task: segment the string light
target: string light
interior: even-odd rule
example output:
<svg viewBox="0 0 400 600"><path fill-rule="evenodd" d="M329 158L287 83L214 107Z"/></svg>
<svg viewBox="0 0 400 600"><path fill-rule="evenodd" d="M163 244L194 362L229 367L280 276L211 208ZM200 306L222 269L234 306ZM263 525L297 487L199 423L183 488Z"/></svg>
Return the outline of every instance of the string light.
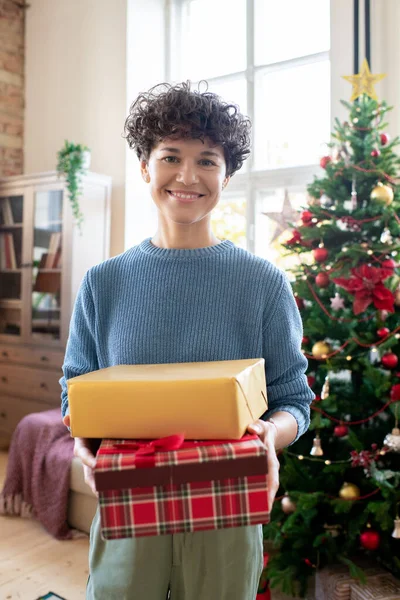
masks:
<svg viewBox="0 0 400 600"><path fill-rule="evenodd" d="M365 173L377 173L380 177L384 177L388 182L394 185L397 184L395 180L387 174L381 170L375 168L373 169L365 169L360 166L352 164L354 165L349 165L345 168L351 168L357 171ZM344 169L338 169L335 174L335 178L336 177L343 175ZM356 128L354 129L362 130L362 128ZM366 163L368 161L364 161L360 164ZM368 164L373 164L371 160ZM370 127L365 129L370 130Z"/></svg>
<svg viewBox="0 0 400 600"><path fill-rule="evenodd" d="M353 425L358 425L366 423L376 417L392 404L400 401L391 399L377 411L371 415L364 419L356 421L346 421L346 426ZM311 404L311 409L322 414L330 420L339 424L343 424L343 419L338 419L332 416L318 406Z"/></svg>
<svg viewBox="0 0 400 600"><path fill-rule="evenodd" d="M312 456L308 456L298 455L295 453L285 450L285 454L287 454L293 457L295 457L299 460L304 460L312 462L317 462L321 464L323 464L323 463L328 466L332 464L347 464L351 462L352 460L351 458L343 460L332 461L328 459L314 457Z"/></svg>
<svg viewBox="0 0 400 600"><path fill-rule="evenodd" d="M375 346L375 347L379 346L383 343L388 339L393 336L400 330L400 325L396 329L380 341L369 344L365 344L356 338L354 337L347 341L341 346L338 349L327 355L321 355L321 357L315 357L314 355L304 352L304 354L307 358L315 360L319 360L323 359L330 358L339 354L343 350L352 342L363 348L370 349ZM352 360L353 356L349 355L345 357L348 361Z"/></svg>

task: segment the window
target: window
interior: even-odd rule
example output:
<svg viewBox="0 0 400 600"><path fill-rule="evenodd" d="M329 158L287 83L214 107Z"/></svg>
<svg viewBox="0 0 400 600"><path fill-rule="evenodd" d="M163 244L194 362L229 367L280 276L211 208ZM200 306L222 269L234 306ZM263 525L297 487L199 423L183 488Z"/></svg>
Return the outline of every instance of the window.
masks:
<svg viewBox="0 0 400 600"><path fill-rule="evenodd" d="M222 196L221 202L213 216L213 229L219 237L228 237L241 246L280 265L281 261L277 245L270 242L274 235L275 221L262 213L279 209L286 195L296 210L306 202L306 186L317 172L324 145L330 139L330 0L207 0L167 0L168 23L166 72L167 80L174 83L189 79L201 89L205 89L204 79L209 83L209 90L240 106L241 111L249 116L253 123L253 152L240 171L235 174Z"/></svg>

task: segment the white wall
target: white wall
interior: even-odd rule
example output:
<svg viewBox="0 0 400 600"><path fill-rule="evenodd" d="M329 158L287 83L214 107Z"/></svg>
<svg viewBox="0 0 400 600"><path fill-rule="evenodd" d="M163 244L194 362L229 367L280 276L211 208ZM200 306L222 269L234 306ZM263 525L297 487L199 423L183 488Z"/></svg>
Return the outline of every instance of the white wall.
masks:
<svg viewBox="0 0 400 600"><path fill-rule="evenodd" d="M126 115L129 115L129 108L139 93L145 91L165 80L165 70L164 41L166 16L164 9L164 0L146 0L145 8L142 0L128 0L127 76L127 100ZM125 247L128 248L155 234L157 222L157 212L147 187L140 174L139 161L134 151L126 145L126 195L125 218Z"/></svg>
<svg viewBox="0 0 400 600"><path fill-rule="evenodd" d="M394 109L387 114L388 130L392 138L400 134L400 4L399 0L371 0L371 27L372 31L371 52L372 74L386 73L387 77L376 85L379 100L384 100Z"/></svg>
<svg viewBox="0 0 400 600"><path fill-rule="evenodd" d="M387 118L389 124L387 131L394 137L400 133L400 0L371 0L371 70L372 74L386 73L387 77L376 84L375 88L379 100L384 100L390 105L394 106L394 110L388 113ZM352 88L350 83L343 79L341 75L353 75L353 2L349 0L331 0L331 51L332 129L335 116L342 121L346 120L349 111L340 104L340 99L350 101ZM360 67L365 55L364 22L364 2L360 0L359 50L359 59Z"/></svg>
<svg viewBox="0 0 400 600"><path fill-rule="evenodd" d="M127 0L30 0L26 16L26 94L24 156L26 173L54 170L56 165L56 154L66 140L88 145L92 151L91 171L111 175L113 180L111 232L111 255L124 251L125 157L125 140L121 137L126 111L126 58Z"/></svg>

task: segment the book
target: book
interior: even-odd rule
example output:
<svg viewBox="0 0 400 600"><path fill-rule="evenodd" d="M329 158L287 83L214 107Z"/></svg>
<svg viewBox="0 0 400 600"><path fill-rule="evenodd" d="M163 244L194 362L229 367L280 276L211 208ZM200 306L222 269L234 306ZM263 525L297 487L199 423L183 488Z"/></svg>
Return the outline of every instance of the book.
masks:
<svg viewBox="0 0 400 600"><path fill-rule="evenodd" d="M53 263L53 267L51 267L55 269L57 268L61 268L61 258L62 254L61 251L61 247L59 247L56 252L55 255L55 256Z"/></svg>
<svg viewBox="0 0 400 600"><path fill-rule="evenodd" d="M2 209L3 221L4 225L10 225L14 224L13 214L12 213L11 204L9 198L4 198L2 202Z"/></svg>
<svg viewBox="0 0 400 600"><path fill-rule="evenodd" d="M1 257L0 266L1 270L7 270L16 269L17 265L15 249L14 244L14 238L12 233L2 233L0 239L0 251Z"/></svg>
<svg viewBox="0 0 400 600"><path fill-rule="evenodd" d="M2 271L6 269L6 262L5 245L5 241L4 234L0 234L0 270Z"/></svg>
<svg viewBox="0 0 400 600"><path fill-rule="evenodd" d="M55 294L59 292L61 288L61 281L60 272L48 272L39 270L34 284L33 291L41 292L44 293Z"/></svg>
<svg viewBox="0 0 400 600"><path fill-rule="evenodd" d="M48 269L55 268L54 266L56 255L58 250L61 245L61 232L56 232L51 234L49 246L45 268Z"/></svg>
<svg viewBox="0 0 400 600"><path fill-rule="evenodd" d="M12 233L8 233L7 236L7 241L9 248L10 260L11 268L13 269L17 269L17 261L16 257L14 241L14 237Z"/></svg>

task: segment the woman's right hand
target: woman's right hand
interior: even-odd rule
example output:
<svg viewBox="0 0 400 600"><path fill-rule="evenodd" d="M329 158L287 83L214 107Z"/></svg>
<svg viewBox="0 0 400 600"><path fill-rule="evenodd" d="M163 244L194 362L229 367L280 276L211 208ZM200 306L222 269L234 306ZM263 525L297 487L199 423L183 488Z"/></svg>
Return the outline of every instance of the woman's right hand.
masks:
<svg viewBox="0 0 400 600"><path fill-rule="evenodd" d="M95 440L92 440L88 438L74 438L74 455L81 460L83 466L85 482L91 489L94 494L98 496L96 489L94 477L94 468L96 463L96 459L93 453L92 445ZM66 415L63 419L63 423L68 427L70 426L70 416Z"/></svg>

